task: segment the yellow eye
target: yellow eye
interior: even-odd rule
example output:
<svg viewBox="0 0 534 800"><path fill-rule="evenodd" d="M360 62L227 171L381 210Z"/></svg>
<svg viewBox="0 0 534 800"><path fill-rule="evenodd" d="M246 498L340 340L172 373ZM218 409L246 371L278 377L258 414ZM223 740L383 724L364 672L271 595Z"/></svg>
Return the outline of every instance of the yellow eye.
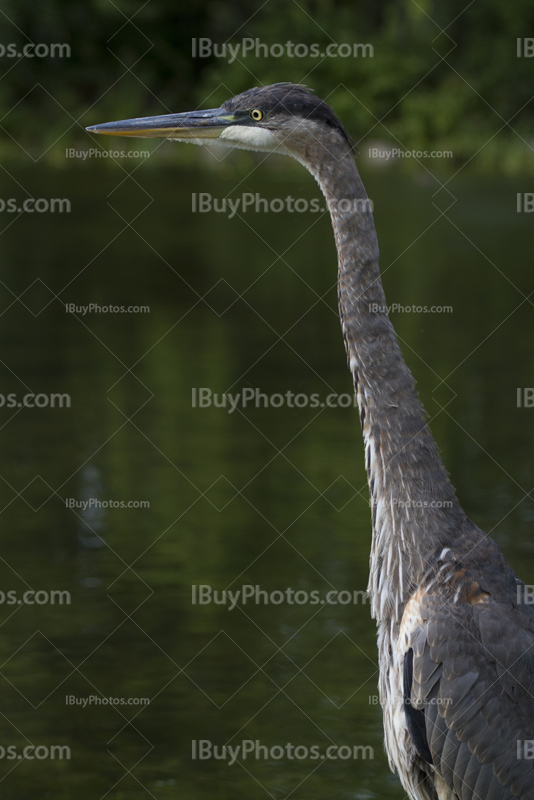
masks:
<svg viewBox="0 0 534 800"><path fill-rule="evenodd" d="M250 114L251 118L255 121L260 121L263 117L264 116L262 111L258 109L253 109L255 110L251 110Z"/></svg>

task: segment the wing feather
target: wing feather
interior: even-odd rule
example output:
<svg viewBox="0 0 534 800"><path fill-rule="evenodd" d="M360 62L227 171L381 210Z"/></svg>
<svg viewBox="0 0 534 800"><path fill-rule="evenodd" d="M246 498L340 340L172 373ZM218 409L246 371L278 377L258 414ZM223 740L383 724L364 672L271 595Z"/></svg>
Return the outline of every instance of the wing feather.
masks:
<svg viewBox="0 0 534 800"><path fill-rule="evenodd" d="M498 602L488 592L473 588L474 582L468 572L462 570L452 592L441 589L422 594L419 605L420 623L412 633L410 645L413 661L410 668L411 686L405 687L414 708L424 715L427 743L435 769L460 800L534 800L534 760L523 756L522 743L534 740L534 619L512 603ZM463 588L462 580L470 584Z"/></svg>

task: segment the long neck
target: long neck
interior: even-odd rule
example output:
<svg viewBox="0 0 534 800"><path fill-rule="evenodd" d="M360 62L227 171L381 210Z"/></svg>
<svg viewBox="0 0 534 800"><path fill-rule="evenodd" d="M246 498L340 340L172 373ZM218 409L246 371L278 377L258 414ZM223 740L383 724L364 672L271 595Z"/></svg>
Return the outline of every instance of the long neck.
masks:
<svg viewBox="0 0 534 800"><path fill-rule="evenodd" d="M400 615L408 598L437 562L442 549L453 545L467 520L458 502L443 465L436 445L426 425L425 414L419 401L412 376L404 360L385 307L386 303L379 270L376 231L366 194L351 153L336 159L317 159L312 170L325 196L331 215L338 255L338 289L340 314L345 345L359 406L372 511L373 537L371 553L369 589L372 601L372 613L379 621Z"/></svg>

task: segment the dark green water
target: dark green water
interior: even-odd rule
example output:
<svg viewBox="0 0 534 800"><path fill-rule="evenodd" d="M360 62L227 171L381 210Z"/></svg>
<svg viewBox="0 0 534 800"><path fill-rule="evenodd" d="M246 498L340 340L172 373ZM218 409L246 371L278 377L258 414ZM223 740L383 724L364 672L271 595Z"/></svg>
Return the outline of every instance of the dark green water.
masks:
<svg viewBox="0 0 534 800"><path fill-rule="evenodd" d="M377 678L374 624L365 603L309 604L192 604L192 586L208 585L219 591L258 585L264 592L363 592L367 582L370 525L360 431L354 408L193 408L192 389L206 387L219 394L257 388L267 394L351 393L336 308L335 253L328 218L311 213L192 214L191 192L209 192L216 198L257 191L265 198L317 198L317 186L304 172L271 161L250 173L237 171L249 156L235 155L226 170L141 165L133 180L90 161L66 171L37 167L1 175L2 197L17 197L70 198L70 214L0 214L1 236L0 394L67 393L71 408L0 408L1 505L0 630L0 798L261 798L383 798L399 800L405 797L382 752L381 712L375 702ZM516 214L517 182L456 178L449 186L457 200L444 220L433 205L432 184L373 172L363 176L374 204L388 303L453 307L452 313L392 313L392 317L462 503L477 523L494 536L526 583L534 583L533 484L534 409L516 407L516 388L534 386L532 321L532 224L528 214ZM192 740L235 746L248 739L275 750L235 762L192 759ZM327 746L360 747L357 758L289 758L288 743L324 754ZM65 303L150 307L148 314L65 313ZM71 758L7 758L9 745L19 754L30 743L37 747L68 746ZM150 698L149 706L68 705L65 697ZM70 592L70 603L9 603L29 590ZM145 508L66 508L67 500L148 501ZM445 209L452 200L443 192L433 200Z"/></svg>

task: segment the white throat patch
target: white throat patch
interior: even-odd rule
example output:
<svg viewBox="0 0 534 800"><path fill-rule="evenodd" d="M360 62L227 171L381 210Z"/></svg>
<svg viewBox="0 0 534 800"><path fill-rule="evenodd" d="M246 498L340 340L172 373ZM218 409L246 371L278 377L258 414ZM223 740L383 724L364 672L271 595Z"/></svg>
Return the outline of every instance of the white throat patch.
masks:
<svg viewBox="0 0 534 800"><path fill-rule="evenodd" d="M285 149L280 143L277 137L273 135L270 131L264 128L256 128L247 126L231 125L224 129L220 135L218 140L230 145L242 149L270 152L277 150L283 154Z"/></svg>

